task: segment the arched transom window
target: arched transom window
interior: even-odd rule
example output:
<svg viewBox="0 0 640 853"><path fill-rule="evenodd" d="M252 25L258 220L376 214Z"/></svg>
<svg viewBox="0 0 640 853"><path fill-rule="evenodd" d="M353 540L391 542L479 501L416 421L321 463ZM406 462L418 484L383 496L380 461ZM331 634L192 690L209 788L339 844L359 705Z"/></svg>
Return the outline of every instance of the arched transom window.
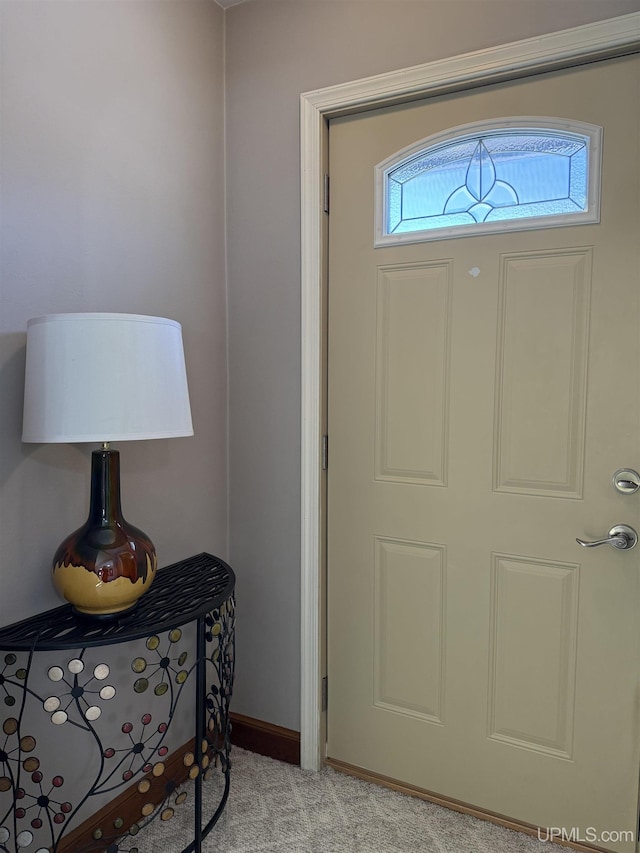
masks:
<svg viewBox="0 0 640 853"><path fill-rule="evenodd" d="M432 240L481 233L550 227L599 221L599 199L601 128L563 119L519 117L501 119L455 128L420 141L386 159L376 167L376 245Z"/></svg>

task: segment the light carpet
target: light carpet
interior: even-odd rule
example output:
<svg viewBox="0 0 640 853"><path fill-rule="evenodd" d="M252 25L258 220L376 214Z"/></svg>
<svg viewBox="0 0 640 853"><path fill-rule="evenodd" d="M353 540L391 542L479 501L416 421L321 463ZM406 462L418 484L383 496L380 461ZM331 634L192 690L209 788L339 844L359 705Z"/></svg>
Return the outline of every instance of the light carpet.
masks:
<svg viewBox="0 0 640 853"><path fill-rule="evenodd" d="M541 842L536 839L448 809L344 775L328 768L316 773L235 748L232 752L231 790L224 814L203 843L203 853L356 853L511 853L549 853L563 848ZM192 814L184 805L169 822L155 821L135 838L135 844L142 853L177 853L185 848L192 834ZM204 788L205 798L217 783L207 782ZM204 800L204 813L212 805Z"/></svg>

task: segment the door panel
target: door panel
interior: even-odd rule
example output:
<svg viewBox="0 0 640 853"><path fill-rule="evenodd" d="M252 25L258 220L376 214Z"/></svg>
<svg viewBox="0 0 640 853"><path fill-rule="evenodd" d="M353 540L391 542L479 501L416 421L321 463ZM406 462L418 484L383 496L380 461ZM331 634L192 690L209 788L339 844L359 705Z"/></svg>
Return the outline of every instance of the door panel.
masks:
<svg viewBox="0 0 640 853"><path fill-rule="evenodd" d="M611 476L619 467L640 467L640 306L638 280L638 58L628 57L335 120L330 126L331 210L330 216L328 409L331 457L328 479L328 757L534 825L596 830L582 839L607 849L631 853L635 838L638 792L638 553L605 546L583 550L574 539L600 539L615 523L640 524L640 495L622 496L611 487ZM374 165L418 139L469 122L512 115L562 116L604 126L601 223L374 248Z"/></svg>
<svg viewBox="0 0 640 853"><path fill-rule="evenodd" d="M586 404L586 381L592 249L585 248L502 255L499 285L495 434L493 451L495 467L494 491L581 499L583 492L584 435Z"/></svg>
<svg viewBox="0 0 640 853"><path fill-rule="evenodd" d="M376 373L375 476L378 481L439 485L446 483L447 442L447 398L448 394L450 293L451 267L450 263L381 267L378 272L377 299ZM400 419L394 416L394 412L411 410L411 417Z"/></svg>

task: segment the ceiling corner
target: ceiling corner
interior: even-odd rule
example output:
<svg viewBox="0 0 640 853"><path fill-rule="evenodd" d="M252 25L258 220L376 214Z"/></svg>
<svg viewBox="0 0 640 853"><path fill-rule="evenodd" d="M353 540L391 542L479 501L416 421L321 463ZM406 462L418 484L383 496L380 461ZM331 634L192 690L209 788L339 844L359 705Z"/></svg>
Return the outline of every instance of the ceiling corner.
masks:
<svg viewBox="0 0 640 853"><path fill-rule="evenodd" d="M217 4L224 9L226 9L239 4L247 0L214 0Z"/></svg>

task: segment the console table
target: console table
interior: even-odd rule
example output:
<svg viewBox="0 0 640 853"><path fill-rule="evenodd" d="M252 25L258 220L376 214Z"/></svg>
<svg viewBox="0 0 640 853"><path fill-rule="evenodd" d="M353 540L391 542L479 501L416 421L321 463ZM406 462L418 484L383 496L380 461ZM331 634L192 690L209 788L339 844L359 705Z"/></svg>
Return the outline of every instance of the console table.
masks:
<svg viewBox="0 0 640 853"><path fill-rule="evenodd" d="M193 836L181 853L201 853L202 841L218 820L226 804L230 782L230 736L229 707L234 673L235 577L231 568L219 558L203 553L159 570L152 586L133 612L102 622L80 617L67 604L0 630L0 852L5 853L49 853L103 851L110 853L143 853L143 838L137 834L153 820L168 821L185 801L193 802ZM135 815L111 814L81 838L77 838L78 811L90 811L92 798L110 799L134 804ZM169 756L168 736L177 711L193 714L194 740L184 754ZM82 793L78 796L64 793L78 783L73 763L81 754L91 765L82 769ZM203 815L203 781L213 779L214 805ZM124 697L139 708L120 720L111 711ZM120 645L117 656L128 664L116 667L104 662L105 647ZM49 754L62 744L64 749L53 766Z"/></svg>

